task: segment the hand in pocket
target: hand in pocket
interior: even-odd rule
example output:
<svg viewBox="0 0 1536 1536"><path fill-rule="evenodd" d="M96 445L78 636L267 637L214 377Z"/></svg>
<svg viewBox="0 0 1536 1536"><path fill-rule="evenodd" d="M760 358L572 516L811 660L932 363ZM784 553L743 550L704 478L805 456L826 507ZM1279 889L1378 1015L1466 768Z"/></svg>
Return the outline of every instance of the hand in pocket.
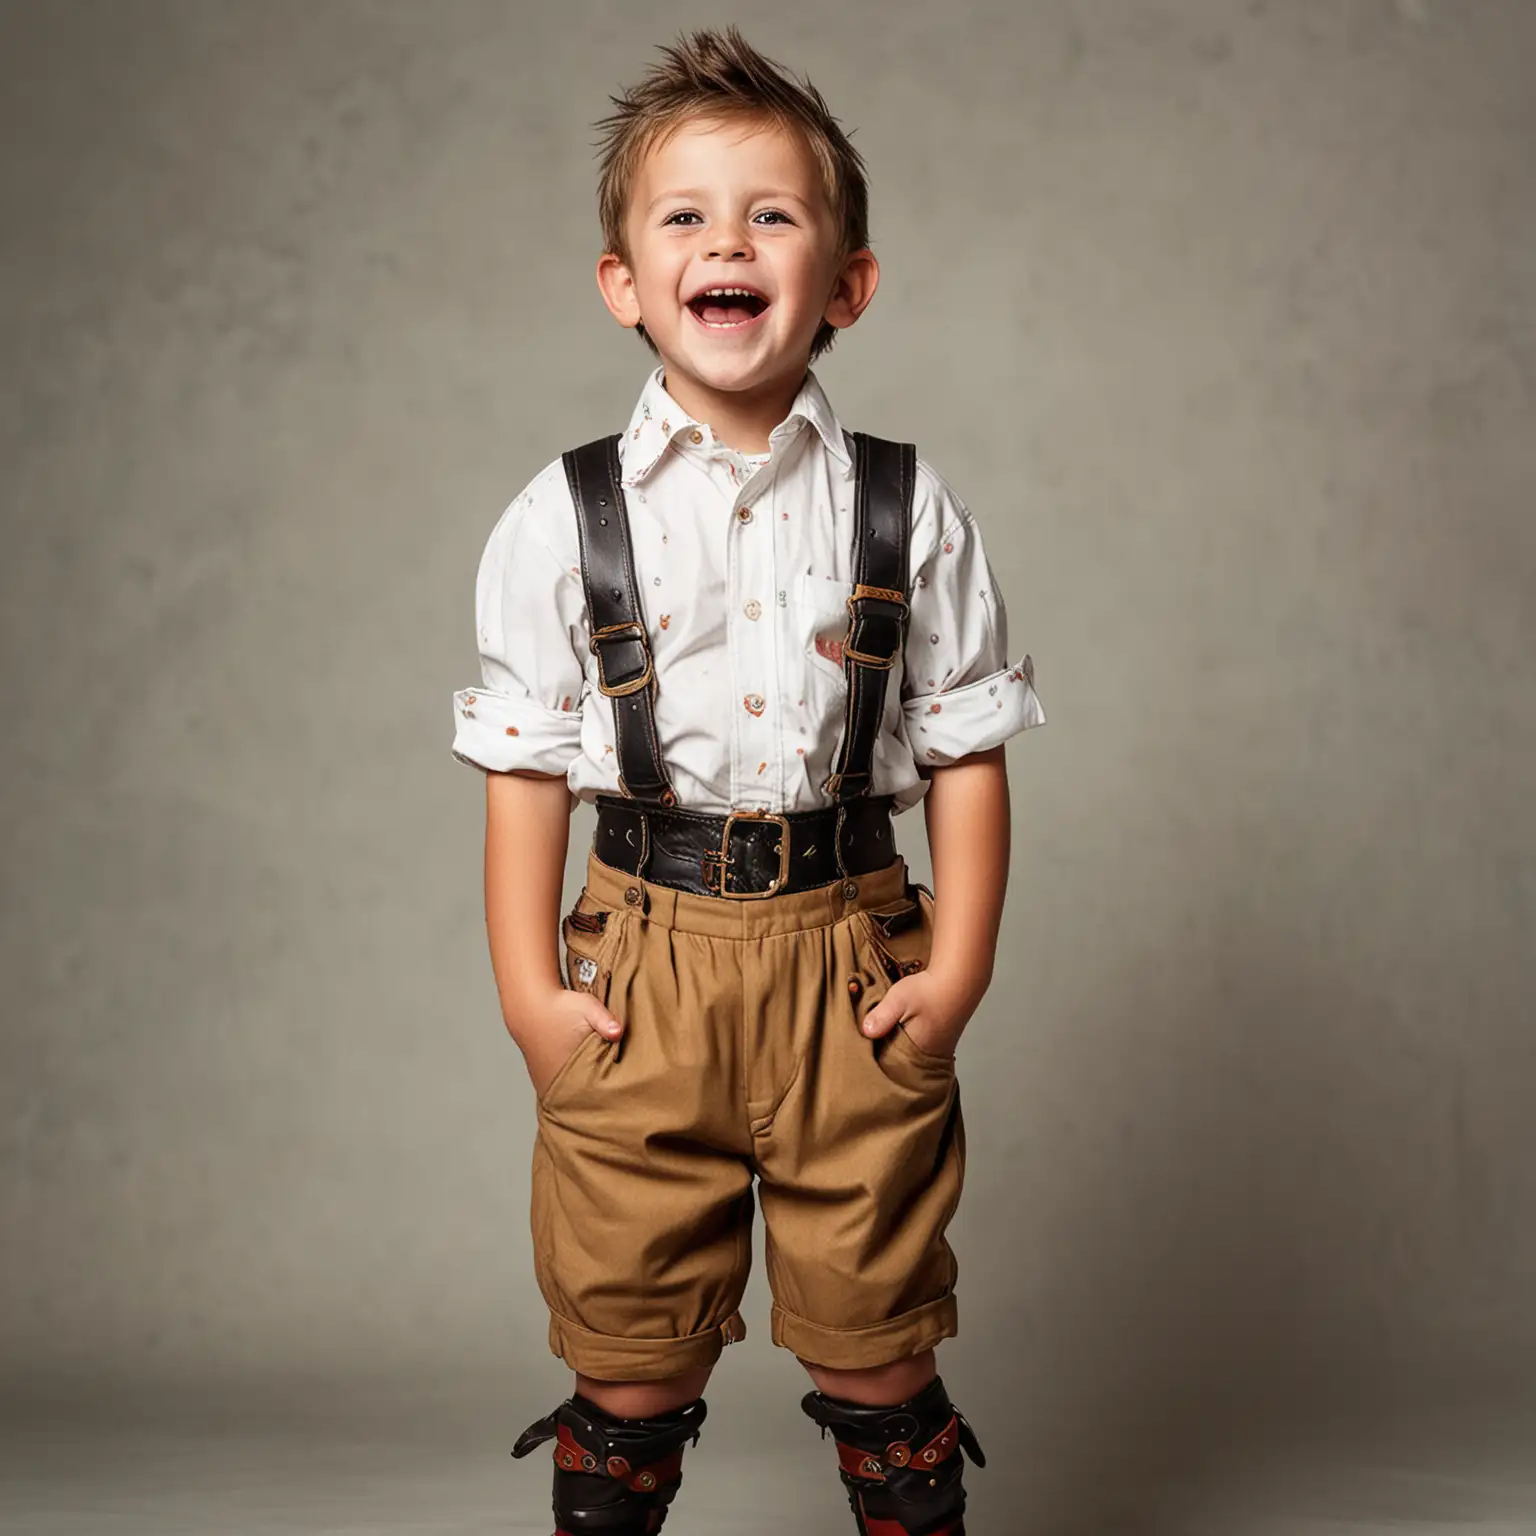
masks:
<svg viewBox="0 0 1536 1536"><path fill-rule="evenodd" d="M623 1027L596 997L584 991L561 988L540 994L536 1004L526 1013L513 1037L523 1053L535 1095L541 1098L586 1036L595 1032L605 1039L617 1039Z"/></svg>

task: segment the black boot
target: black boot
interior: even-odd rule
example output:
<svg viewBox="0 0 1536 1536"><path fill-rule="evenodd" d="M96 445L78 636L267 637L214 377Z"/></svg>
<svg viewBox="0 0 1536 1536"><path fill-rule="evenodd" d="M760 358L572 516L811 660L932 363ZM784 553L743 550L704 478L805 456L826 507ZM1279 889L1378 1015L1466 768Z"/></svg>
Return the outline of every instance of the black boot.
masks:
<svg viewBox="0 0 1536 1536"><path fill-rule="evenodd" d="M696 1442L707 1411L703 1398L653 1417L623 1418L612 1414L578 1392L544 1418L527 1427L510 1453L519 1458L555 1435L553 1509L559 1536L653 1536L662 1529L668 1508L681 1482L681 1464L685 1442Z"/></svg>
<svg viewBox="0 0 1536 1536"><path fill-rule="evenodd" d="M866 1406L812 1391L802 1399L801 1408L823 1428L833 1427L840 1471L861 1536L964 1536L963 1449L978 1466L985 1466L985 1457L970 1425L950 1401L939 1376L906 1402L893 1406Z"/></svg>

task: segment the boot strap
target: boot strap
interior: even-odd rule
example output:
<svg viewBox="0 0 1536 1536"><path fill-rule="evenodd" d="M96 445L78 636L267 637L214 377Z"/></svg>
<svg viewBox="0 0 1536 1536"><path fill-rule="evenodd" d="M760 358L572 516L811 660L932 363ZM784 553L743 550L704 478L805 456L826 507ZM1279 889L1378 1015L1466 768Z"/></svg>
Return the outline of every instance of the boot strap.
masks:
<svg viewBox="0 0 1536 1536"><path fill-rule="evenodd" d="M635 1492L650 1492L660 1484L676 1481L680 1475L684 1448L680 1445L664 1458L636 1466L623 1455L612 1455L602 1462L577 1441L567 1426L562 1424L558 1431L557 1443L553 1450L554 1464L563 1470L605 1475L623 1482Z"/></svg>
<svg viewBox="0 0 1536 1536"><path fill-rule="evenodd" d="M575 1397L531 1425L520 1435L510 1454L522 1457L553 1436L552 1457L557 1468L607 1476L624 1481L636 1491L648 1491L679 1476L684 1442L697 1442L707 1410L702 1398L665 1416L632 1419L602 1418L584 1411Z"/></svg>
<svg viewBox="0 0 1536 1536"><path fill-rule="evenodd" d="M949 1399L940 1377L935 1376L919 1393L905 1403L893 1406L863 1405L832 1399L817 1391L806 1394L802 1401L802 1410L822 1427L823 1439L828 1428L852 1431L850 1438L864 1444L851 1444L837 1436L837 1443L863 1460L878 1461L878 1469L936 1465L961 1447L979 1467L987 1462L971 1425ZM923 1433L923 1418L941 1427L914 1449L914 1439ZM857 1475L872 1476L871 1471L850 1467Z"/></svg>
<svg viewBox="0 0 1536 1536"><path fill-rule="evenodd" d="M957 1453L962 1445L978 1465L986 1464L978 1454L980 1448L970 1427L956 1411L946 1426L924 1446L916 1449L905 1440L894 1440L878 1456L834 1436L841 1468L854 1476L873 1481L884 1482L888 1469L900 1469L910 1466L917 1470L935 1467Z"/></svg>
<svg viewBox="0 0 1536 1536"><path fill-rule="evenodd" d="M558 1409L529 1426L519 1437L510 1453L514 1457L519 1458L528 1454L545 1440L556 1434Z"/></svg>

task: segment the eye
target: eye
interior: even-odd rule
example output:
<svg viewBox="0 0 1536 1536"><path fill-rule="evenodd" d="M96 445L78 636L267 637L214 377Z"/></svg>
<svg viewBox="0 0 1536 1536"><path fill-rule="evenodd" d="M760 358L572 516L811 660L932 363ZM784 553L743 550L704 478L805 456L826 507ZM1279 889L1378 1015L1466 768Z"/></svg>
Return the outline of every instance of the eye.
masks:
<svg viewBox="0 0 1536 1536"><path fill-rule="evenodd" d="M671 225L677 220L684 218L699 218L698 214L692 210L680 210L668 216L663 221L663 226ZM788 223L793 223L792 219L780 210L770 209L761 212L757 217L771 216L775 219Z"/></svg>

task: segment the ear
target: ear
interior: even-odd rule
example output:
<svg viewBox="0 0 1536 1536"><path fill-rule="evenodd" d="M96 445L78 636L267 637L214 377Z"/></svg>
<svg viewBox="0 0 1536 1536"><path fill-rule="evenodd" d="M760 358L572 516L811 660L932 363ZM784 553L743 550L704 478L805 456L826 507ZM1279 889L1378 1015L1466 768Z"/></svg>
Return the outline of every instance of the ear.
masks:
<svg viewBox="0 0 1536 1536"><path fill-rule="evenodd" d="M596 274L597 284L607 309L621 325L631 329L641 322L641 317L633 277L629 269L615 253L605 251L599 259Z"/></svg>
<svg viewBox="0 0 1536 1536"><path fill-rule="evenodd" d="M847 328L853 324L872 299L878 285L879 275L878 263L872 251L867 248L861 248L851 253L845 260L824 310L824 319L836 328Z"/></svg>

